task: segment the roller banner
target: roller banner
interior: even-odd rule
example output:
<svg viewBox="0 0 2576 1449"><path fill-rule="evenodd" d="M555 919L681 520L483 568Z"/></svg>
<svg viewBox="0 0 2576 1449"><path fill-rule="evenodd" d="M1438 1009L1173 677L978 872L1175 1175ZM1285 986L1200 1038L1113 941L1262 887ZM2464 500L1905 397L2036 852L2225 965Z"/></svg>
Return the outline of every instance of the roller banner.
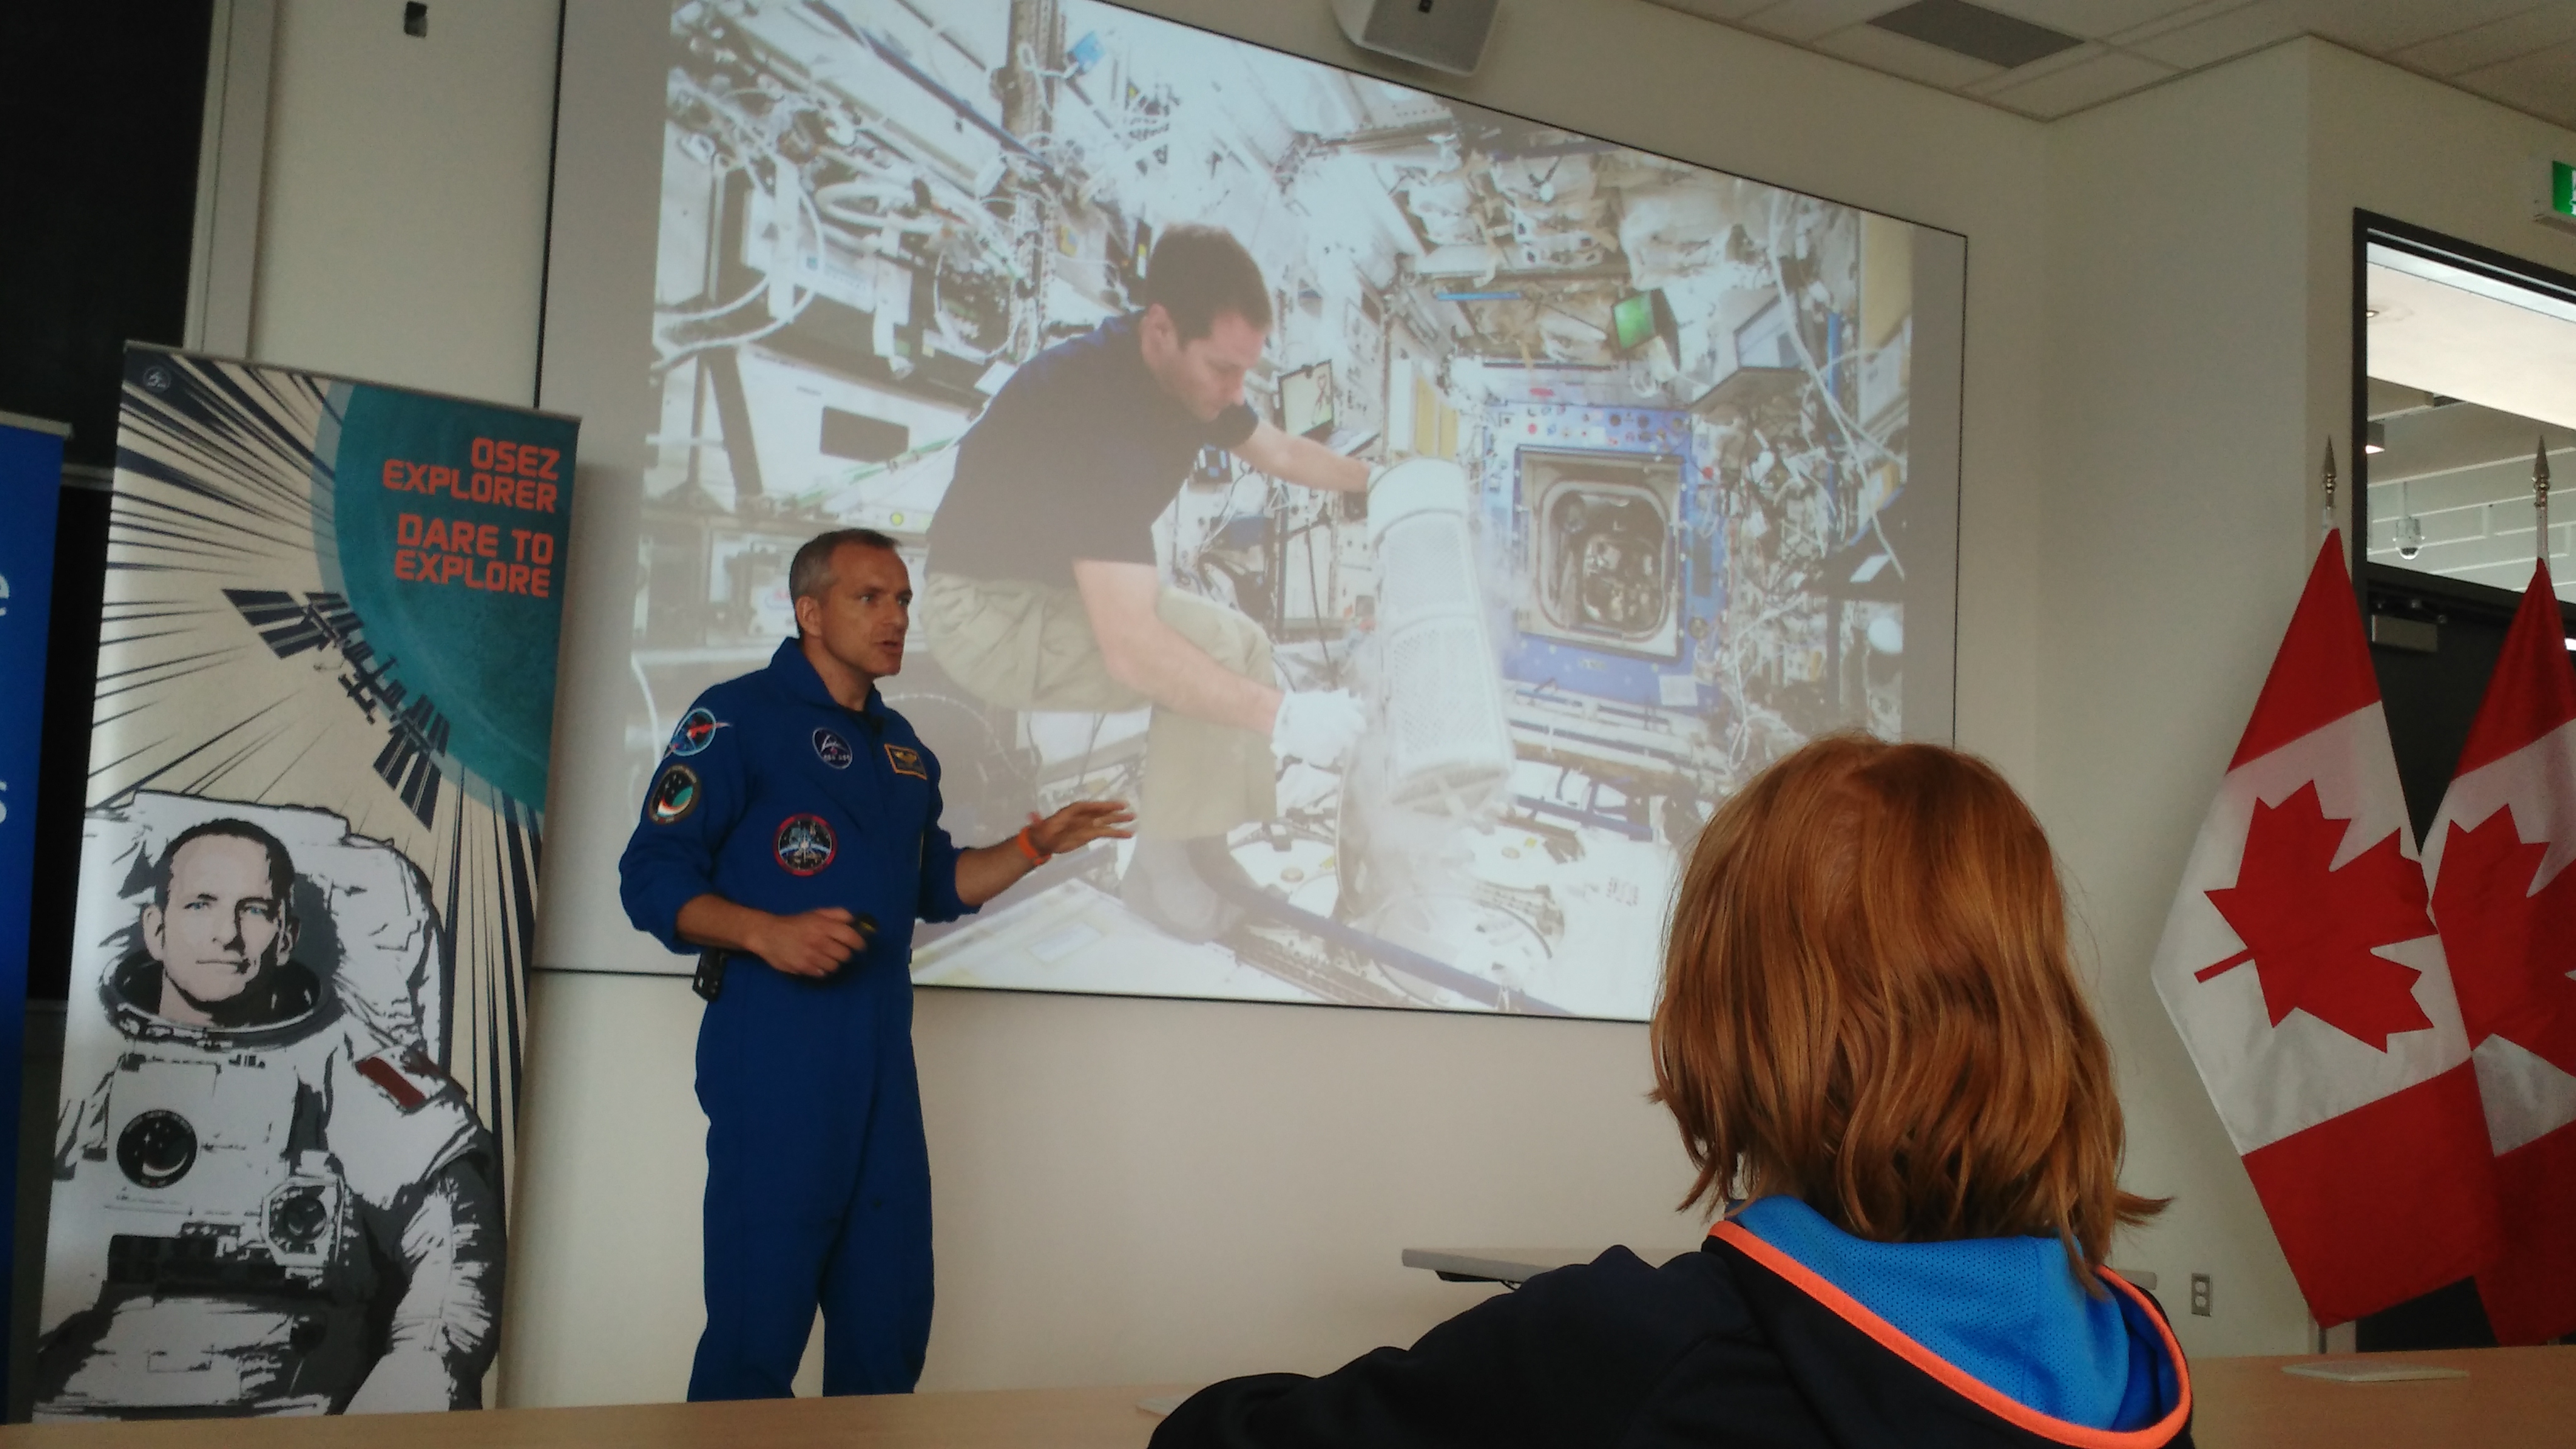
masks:
<svg viewBox="0 0 2576 1449"><path fill-rule="evenodd" d="M575 419L262 365L135 347L125 370L35 1388L38 1419L476 1408L497 1348L507 1194L547 777L577 423Z"/></svg>
<svg viewBox="0 0 2576 1449"><path fill-rule="evenodd" d="M51 581L66 429L60 424L0 412L0 504L9 525L0 529L0 1161L17 1161L31 906L30 891ZM0 1202L0 1272L11 1268L17 1203L14 1195ZM0 1326L0 1354L7 1350L7 1330Z"/></svg>

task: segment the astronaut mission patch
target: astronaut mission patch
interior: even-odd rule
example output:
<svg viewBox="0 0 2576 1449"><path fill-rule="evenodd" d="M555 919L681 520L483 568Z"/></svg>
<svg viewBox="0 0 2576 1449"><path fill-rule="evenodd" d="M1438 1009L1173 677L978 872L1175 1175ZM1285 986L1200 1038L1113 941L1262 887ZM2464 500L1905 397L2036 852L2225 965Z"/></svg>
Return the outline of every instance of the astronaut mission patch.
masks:
<svg viewBox="0 0 2576 1449"><path fill-rule="evenodd" d="M649 815L654 823L664 825L675 824L691 815L700 801L701 781L690 767L675 762L666 766L656 780L648 804Z"/></svg>
<svg viewBox="0 0 2576 1449"><path fill-rule="evenodd" d="M791 816L779 826L774 842L775 856L779 864L790 873L801 877L814 875L828 866L836 855L837 841L831 827L820 816L808 813Z"/></svg>

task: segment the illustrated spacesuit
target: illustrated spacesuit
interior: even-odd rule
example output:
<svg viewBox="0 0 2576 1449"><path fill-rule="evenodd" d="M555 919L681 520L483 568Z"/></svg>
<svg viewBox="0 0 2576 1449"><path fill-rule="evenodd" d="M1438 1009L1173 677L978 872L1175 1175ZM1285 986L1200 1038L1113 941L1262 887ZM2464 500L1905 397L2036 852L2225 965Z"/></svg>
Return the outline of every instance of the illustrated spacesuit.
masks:
<svg viewBox="0 0 2576 1449"><path fill-rule="evenodd" d="M246 819L205 819L177 832L146 819L92 817L92 848L130 836L119 867L153 887L128 953L100 973L96 997L111 1031L104 1070L80 1096L70 1054L60 1121L35 1406L39 1418L426 1410L474 1406L494 1349L504 1250L490 1139L462 1092L362 989L340 989L353 966L426 957L430 920L409 864L385 846L328 830L336 817L238 806L216 807L339 838L320 849L296 846L322 870L299 877L279 838ZM293 957L299 916L309 916L337 963L328 978ZM223 851L251 865L253 885L230 889L217 877ZM296 912L295 897L318 898L325 910ZM201 817L217 802L185 801Z"/></svg>

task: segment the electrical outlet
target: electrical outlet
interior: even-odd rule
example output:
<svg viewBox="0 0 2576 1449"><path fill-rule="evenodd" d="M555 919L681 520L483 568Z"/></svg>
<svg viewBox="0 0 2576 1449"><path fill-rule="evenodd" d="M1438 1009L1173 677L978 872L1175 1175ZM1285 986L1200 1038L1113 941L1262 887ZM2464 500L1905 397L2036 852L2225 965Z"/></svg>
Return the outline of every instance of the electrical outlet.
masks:
<svg viewBox="0 0 2576 1449"><path fill-rule="evenodd" d="M2211 1275L2204 1273L2193 1273L2190 1278L2190 1313L2199 1316L2212 1316L2212 1286Z"/></svg>

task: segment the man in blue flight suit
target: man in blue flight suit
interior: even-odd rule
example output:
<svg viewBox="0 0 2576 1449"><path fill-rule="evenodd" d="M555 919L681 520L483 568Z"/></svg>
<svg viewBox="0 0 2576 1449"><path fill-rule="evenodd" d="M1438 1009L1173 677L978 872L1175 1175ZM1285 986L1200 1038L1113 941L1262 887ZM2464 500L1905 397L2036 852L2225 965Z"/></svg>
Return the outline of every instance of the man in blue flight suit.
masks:
<svg viewBox="0 0 2576 1449"><path fill-rule="evenodd" d="M767 668L714 686L697 699L676 730L619 868L628 916L677 951L707 950L699 987L709 999L697 1046L697 1093L709 1120L703 1238L706 1321L689 1385L690 1400L786 1397L819 1301L825 1320L824 1393L909 1392L921 1371L932 1309L930 1182L911 1040L909 950L915 918L944 922L972 911L1056 853L1127 833L1132 814L1118 802L1077 802L991 847L960 850L940 826L939 763L873 685L900 670L913 591L892 539L870 530L839 530L804 544L789 571L799 636L782 643Z"/></svg>

